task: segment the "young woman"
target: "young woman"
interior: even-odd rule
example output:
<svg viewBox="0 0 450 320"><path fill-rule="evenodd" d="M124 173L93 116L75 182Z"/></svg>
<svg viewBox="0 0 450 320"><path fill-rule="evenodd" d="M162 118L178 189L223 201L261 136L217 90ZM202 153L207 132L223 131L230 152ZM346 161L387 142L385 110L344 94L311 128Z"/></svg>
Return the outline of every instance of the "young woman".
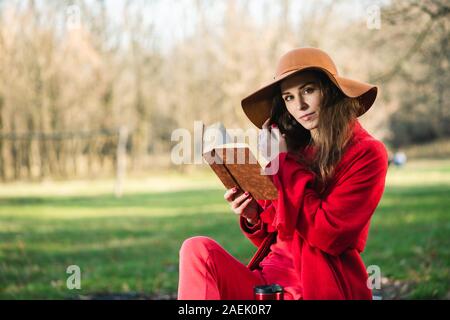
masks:
<svg viewBox="0 0 450 320"><path fill-rule="evenodd" d="M368 110L376 99L377 87L339 76L334 63L327 53L315 48L298 48L287 53L279 60L274 80L244 99L242 103L244 112L257 127L267 130L276 127L283 133L279 141L279 169L271 178L278 190L278 198L274 200L254 200L245 190L229 189L224 196L234 212L240 216L240 227L243 233L259 249L247 266L238 261L212 239L205 237L195 237L185 240L180 251L180 273L178 293L178 299L253 299L253 286L277 283L285 289L285 299L371 299L372 295L365 266L360 256L367 239L370 220L383 194L388 163L387 153L383 144L374 138L360 125L357 118Z"/></svg>

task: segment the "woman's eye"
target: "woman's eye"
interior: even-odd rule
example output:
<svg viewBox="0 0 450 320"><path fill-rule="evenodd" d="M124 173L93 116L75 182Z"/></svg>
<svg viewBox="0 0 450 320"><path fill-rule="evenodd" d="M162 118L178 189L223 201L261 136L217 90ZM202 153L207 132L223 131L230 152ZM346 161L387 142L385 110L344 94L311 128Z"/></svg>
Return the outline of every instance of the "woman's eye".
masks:
<svg viewBox="0 0 450 320"><path fill-rule="evenodd" d="M314 92L315 89L311 87L308 87L304 89L304 93L306 94L310 94Z"/></svg>
<svg viewBox="0 0 450 320"><path fill-rule="evenodd" d="M284 100L287 101L288 101L292 100L292 96L290 94L289 96L285 96Z"/></svg>

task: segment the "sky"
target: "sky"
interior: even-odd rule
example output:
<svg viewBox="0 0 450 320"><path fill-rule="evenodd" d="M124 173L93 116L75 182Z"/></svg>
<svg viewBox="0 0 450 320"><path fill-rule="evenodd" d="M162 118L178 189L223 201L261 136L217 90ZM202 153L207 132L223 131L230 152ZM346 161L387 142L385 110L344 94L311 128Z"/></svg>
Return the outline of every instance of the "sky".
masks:
<svg viewBox="0 0 450 320"><path fill-rule="evenodd" d="M206 17L209 25L221 25L224 11L228 1L235 1L239 6L244 2L248 2L250 15L254 23L261 25L268 24L268 20L274 20L279 14L280 0L103 0L106 5L109 17L120 25L123 15L124 5L128 2L133 6L145 3L145 6L139 6L143 12L145 22L154 26L158 44L162 50L169 49L174 43L178 43L180 39L190 35L194 32L197 22L195 3L207 3ZM289 18L292 23L297 24L303 15L313 9L318 11L322 5L334 1L338 19L348 21L366 18L368 6L386 4L390 0L291 0L292 5ZM82 1L88 4L101 0L65 0L68 5ZM62 0L35 0L39 3L43 3ZM26 5L28 0L16 0ZM11 0L0 1L4 4Z"/></svg>
<svg viewBox="0 0 450 320"><path fill-rule="evenodd" d="M147 0L147 7L144 12L147 19L154 24L156 32L160 39L163 47L167 48L178 40L190 34L194 31L196 23L193 4L195 0ZM338 2L338 12L343 12L337 16L348 20L365 18L367 8L372 5L377 5L388 2L385 0L362 1L354 0L342 0ZM250 0L250 10L252 17L257 24L264 24L266 19L272 19L278 15L278 8L276 0ZM293 0L290 17L290 21L295 23L301 16L301 10L309 10L312 6L316 6L332 0ZM210 5L207 12L207 18L212 23L220 24L222 20L224 8L227 0L207 0ZM120 21L125 0L106 0L107 7L110 15L114 20ZM131 0L131 4L146 0ZM242 1L236 0L238 4Z"/></svg>

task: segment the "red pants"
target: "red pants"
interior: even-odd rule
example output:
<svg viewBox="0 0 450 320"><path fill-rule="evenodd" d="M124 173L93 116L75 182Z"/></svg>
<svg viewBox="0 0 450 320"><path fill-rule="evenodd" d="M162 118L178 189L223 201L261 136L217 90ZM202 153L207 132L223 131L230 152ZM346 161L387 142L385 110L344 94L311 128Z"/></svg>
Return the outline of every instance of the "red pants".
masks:
<svg viewBox="0 0 450 320"><path fill-rule="evenodd" d="M245 265L236 259L220 246L217 242L210 238L202 236L197 236L185 240L180 250L178 300L230 300L234 299L239 300L253 300L253 286L266 284L259 270L250 271Z"/></svg>

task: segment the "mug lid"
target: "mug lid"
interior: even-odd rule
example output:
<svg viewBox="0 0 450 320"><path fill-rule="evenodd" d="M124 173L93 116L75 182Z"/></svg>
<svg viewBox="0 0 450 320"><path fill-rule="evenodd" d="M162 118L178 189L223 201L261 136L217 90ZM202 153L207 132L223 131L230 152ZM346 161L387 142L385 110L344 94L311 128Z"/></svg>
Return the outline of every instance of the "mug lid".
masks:
<svg viewBox="0 0 450 320"><path fill-rule="evenodd" d="M271 284L269 285L265 285L255 286L254 288L254 292L258 294L268 294L279 293L283 292L283 287L277 284Z"/></svg>

